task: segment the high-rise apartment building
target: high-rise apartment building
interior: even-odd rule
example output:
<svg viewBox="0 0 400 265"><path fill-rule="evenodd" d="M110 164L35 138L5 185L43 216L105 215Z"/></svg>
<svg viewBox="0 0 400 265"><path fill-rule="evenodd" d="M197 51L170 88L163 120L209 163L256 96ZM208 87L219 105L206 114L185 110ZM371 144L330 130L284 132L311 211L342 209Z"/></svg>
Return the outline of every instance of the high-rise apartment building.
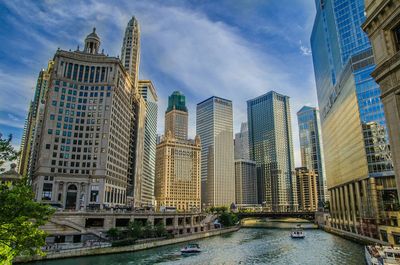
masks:
<svg viewBox="0 0 400 265"><path fill-rule="evenodd" d="M187 109L184 100L184 96L180 93L174 92L170 98L169 106L165 115L165 128L168 128L164 137L161 137L160 142L157 146L156 157L156 171L155 194L158 207L163 206L176 207L177 210L186 211L201 210L201 180L200 169L201 148L200 139L197 135L194 140L183 139L182 128L187 128ZM180 109L186 110L186 124L182 124L182 120L178 119L167 120L167 117L171 117L171 112L175 111L178 104ZM176 95L183 99L180 103L172 102L171 101Z"/></svg>
<svg viewBox="0 0 400 265"><path fill-rule="evenodd" d="M380 89L370 75L375 68L375 64L371 47L366 34L362 31L361 26L365 19L363 0L325 0L316 2L317 13L315 19L311 39L311 43L323 138L327 185L330 194L332 225L336 228L379 239L385 237L385 231L381 233L378 226L388 223L386 209L393 208L393 204L397 199L397 195L390 150L387 139L386 123L380 98L381 94Z"/></svg>
<svg viewBox="0 0 400 265"><path fill-rule="evenodd" d="M169 130L171 131L176 139L180 139L187 140L188 136L188 112L185 100L185 96L178 91L174 91L169 97L168 102L168 107L165 114L165 136Z"/></svg>
<svg viewBox="0 0 400 265"><path fill-rule="evenodd" d="M144 172L143 166L144 154L146 103L141 94L136 92L138 91L138 81L140 58L140 31L138 22L134 16L128 23L126 28L121 51L121 61L129 75L134 85L134 92L131 98L133 115L130 123L130 133L131 135L129 156L128 184L127 195L129 203L135 206L141 206L144 204L148 204L148 199L144 198L143 189L144 189L142 180Z"/></svg>
<svg viewBox="0 0 400 265"><path fill-rule="evenodd" d="M310 170L305 167L296 168L297 196L298 194L299 211L317 211L318 207L317 185L317 181L318 177L314 170Z"/></svg>
<svg viewBox="0 0 400 265"><path fill-rule="evenodd" d="M234 145L234 156L235 160L238 159L243 159L248 160L250 159L249 150L248 130L248 126L246 121L241 124L241 128L240 132L235 134Z"/></svg>
<svg viewBox="0 0 400 265"><path fill-rule="evenodd" d="M272 91L255 98L247 101L248 126L249 130L250 159L256 161L258 184L258 202L264 204L269 210L276 211L290 211L297 210L297 194L294 163L289 99L290 98Z"/></svg>
<svg viewBox="0 0 400 265"><path fill-rule="evenodd" d="M315 108L304 106L297 113L300 141L300 146L302 166L314 171L317 176L317 181L318 203L319 207L323 207L326 200L329 200L326 183L325 170L325 165L324 161L322 140L320 120L319 115L319 111Z"/></svg>
<svg viewBox="0 0 400 265"><path fill-rule="evenodd" d="M258 204L257 193L257 183L256 166L256 162L249 160L239 159L235 161L235 199L236 197L235 204Z"/></svg>
<svg viewBox="0 0 400 265"><path fill-rule="evenodd" d="M214 96L197 104L196 119L196 131L202 142L201 167L202 193L202 202L205 207L214 206L228 206L235 201L235 184L234 161L233 128L233 122L232 101Z"/></svg>
<svg viewBox="0 0 400 265"><path fill-rule="evenodd" d="M37 146L37 154L34 158L35 165L32 171L32 186L37 201L61 204L63 208L75 210L87 207L92 208L98 208L126 204L128 177L130 133L131 129L130 124L133 115L131 99L136 92L132 81L118 58L106 56L103 52L99 53L100 45L100 39L94 30L86 37L84 50L69 51L57 50L53 60L54 64L49 76L47 90L43 107L43 119L40 125L40 133L35 139L34 145Z"/></svg>
<svg viewBox="0 0 400 265"><path fill-rule="evenodd" d="M147 205L154 205L154 190L155 168L156 157L157 127L157 117L158 107L157 102L158 100L155 88L150 80L139 80L138 84L139 88L139 91L146 103L145 129L144 136L143 172L142 181L142 199L141 203Z"/></svg>
<svg viewBox="0 0 400 265"><path fill-rule="evenodd" d="M21 155L19 159L19 164L18 173L21 175L30 177L34 166L35 159L32 158L36 156L37 149L34 144L35 138L40 135L36 130L40 130L40 126L43 118L43 109L47 93L49 83L49 79L53 66L53 62L49 61L47 69L42 69L39 74L37 81L33 100L30 103L27 117L25 121L24 130L21 142Z"/></svg>
<svg viewBox="0 0 400 265"><path fill-rule="evenodd" d="M395 0L383 0L379 1L373 0L365 0L365 6L367 18L363 25L363 29L367 33L372 44L374 57L376 64L376 68L371 74L380 86L381 92L381 97L387 122L387 129L390 141L390 145L396 178L398 194L400 193L400 106L400 90L398 83L400 72L399 60L400 52L400 2ZM388 211L387 213L391 223L388 222L386 226L380 226L381 230L381 236L384 240L385 232L387 241L392 244L399 244L400 240L400 230L398 226L398 222L394 223L393 220L398 220L399 216L399 211ZM383 135L379 132L378 135Z"/></svg>

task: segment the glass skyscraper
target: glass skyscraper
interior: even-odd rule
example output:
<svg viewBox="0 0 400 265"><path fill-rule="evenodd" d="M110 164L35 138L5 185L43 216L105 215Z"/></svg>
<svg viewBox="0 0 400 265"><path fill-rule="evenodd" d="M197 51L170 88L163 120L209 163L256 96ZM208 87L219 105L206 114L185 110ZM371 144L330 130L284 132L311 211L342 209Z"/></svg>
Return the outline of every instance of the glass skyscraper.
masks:
<svg viewBox="0 0 400 265"><path fill-rule="evenodd" d="M370 76L375 67L371 46L366 35L362 30L361 26L365 19L364 10L364 0L316 0L317 13L315 19L311 39L311 44L322 129L326 169L326 177L331 200L331 213L334 227L376 238L380 238L378 226L386 222L384 210L390 208L393 203L393 197L397 197L390 151L387 138L386 127L382 104L380 98L380 89Z"/></svg>
<svg viewBox="0 0 400 265"><path fill-rule="evenodd" d="M232 101L214 96L204 101L197 104L196 119L196 133L200 136L201 144L201 169L202 191L202 202L206 207L211 206L228 206L235 201L235 184L234 161L233 128L233 120Z"/></svg>
<svg viewBox="0 0 400 265"><path fill-rule="evenodd" d="M288 211L297 210L298 205L297 198L292 138L289 97L271 91L254 99L247 101L248 126L249 132L250 159L256 162L257 176L258 181L257 185L258 189L258 202L264 204L269 210L278 211Z"/></svg>
<svg viewBox="0 0 400 265"><path fill-rule="evenodd" d="M317 184L318 206L322 207L329 198L327 192L326 179L322 140L320 120L319 117L319 112L316 108L304 106L297 113L299 129L301 158L302 167L306 167L308 170L312 170L318 175L316 180Z"/></svg>
<svg viewBox="0 0 400 265"><path fill-rule="evenodd" d="M143 98L146 102L146 108L144 140L143 168L142 187L142 203L149 205L154 205L154 184L155 172L156 152L157 130L157 117L158 107L157 102L158 100L155 88L150 80L139 80L138 85L139 91Z"/></svg>

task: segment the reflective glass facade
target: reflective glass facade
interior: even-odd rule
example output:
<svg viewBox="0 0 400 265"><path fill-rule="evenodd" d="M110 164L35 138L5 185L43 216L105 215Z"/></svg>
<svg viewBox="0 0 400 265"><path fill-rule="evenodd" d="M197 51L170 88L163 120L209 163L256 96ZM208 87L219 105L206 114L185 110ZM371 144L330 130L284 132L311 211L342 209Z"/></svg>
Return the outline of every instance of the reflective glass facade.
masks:
<svg viewBox="0 0 400 265"><path fill-rule="evenodd" d="M247 101L248 126L249 132L250 159L256 162L258 185L258 201L271 210L276 211L288 211L297 209L297 198L293 152L289 97L271 91L254 99Z"/></svg>
<svg viewBox="0 0 400 265"><path fill-rule="evenodd" d="M146 110L144 140L143 168L142 187L142 203L145 204L150 205L154 204L154 187L156 152L157 128L157 111L158 113L157 97L155 89L151 81L149 80L139 80L139 91L142 96L146 102Z"/></svg>
<svg viewBox="0 0 400 265"><path fill-rule="evenodd" d="M322 141L321 128L319 116L319 111L315 108L304 106L297 114L298 119L300 142L300 146L302 165L304 167L315 172L317 176L316 180L318 200L318 205L321 207L328 198L326 182L325 166L324 161Z"/></svg>

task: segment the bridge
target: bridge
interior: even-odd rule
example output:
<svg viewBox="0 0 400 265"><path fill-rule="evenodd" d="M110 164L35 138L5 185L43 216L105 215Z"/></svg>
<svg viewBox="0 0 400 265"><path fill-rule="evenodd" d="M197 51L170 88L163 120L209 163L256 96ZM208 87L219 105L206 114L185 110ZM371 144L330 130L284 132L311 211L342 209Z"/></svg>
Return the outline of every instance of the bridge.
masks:
<svg viewBox="0 0 400 265"><path fill-rule="evenodd" d="M270 218L274 219L283 218L299 218L314 222L315 218L315 212L271 212L263 211L261 212L238 212L238 216L240 219L249 218Z"/></svg>

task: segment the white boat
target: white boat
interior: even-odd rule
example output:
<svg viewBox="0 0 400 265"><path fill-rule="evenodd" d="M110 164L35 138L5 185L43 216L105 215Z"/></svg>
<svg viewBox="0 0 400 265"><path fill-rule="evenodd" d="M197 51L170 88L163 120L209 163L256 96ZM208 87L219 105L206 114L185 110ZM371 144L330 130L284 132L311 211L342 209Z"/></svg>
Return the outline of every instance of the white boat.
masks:
<svg viewBox="0 0 400 265"><path fill-rule="evenodd" d="M305 236L305 235L302 228L301 229L301 225L297 225L297 227L291 231L291 237L294 238L304 238Z"/></svg>
<svg viewBox="0 0 400 265"><path fill-rule="evenodd" d="M192 243L185 246L185 247L181 249L181 253L184 254L189 254L200 253L201 251L199 245L194 243Z"/></svg>
<svg viewBox="0 0 400 265"><path fill-rule="evenodd" d="M366 263L369 265L400 265L400 248L398 247L382 246L374 245L376 246L369 245L371 246L365 246L365 255Z"/></svg>

